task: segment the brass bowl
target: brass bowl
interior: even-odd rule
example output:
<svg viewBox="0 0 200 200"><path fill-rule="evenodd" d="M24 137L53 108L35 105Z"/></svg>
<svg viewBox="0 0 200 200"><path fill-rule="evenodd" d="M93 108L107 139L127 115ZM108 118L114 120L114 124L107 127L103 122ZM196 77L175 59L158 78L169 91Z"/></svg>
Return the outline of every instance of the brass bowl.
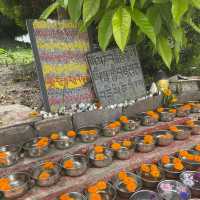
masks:
<svg viewBox="0 0 200 200"><path fill-rule="evenodd" d="M122 121L122 129L125 131L133 131L137 128L138 128L141 122L140 121L138 118L130 118L128 121L128 123L123 123Z"/></svg>
<svg viewBox="0 0 200 200"><path fill-rule="evenodd" d="M168 122L173 121L176 116L176 113L173 113L169 112L170 108L164 108L164 110L158 114L160 114L160 121L164 122Z"/></svg>
<svg viewBox="0 0 200 200"><path fill-rule="evenodd" d="M145 137L141 136L143 137L136 137L135 142L136 146L136 150L139 152L143 153L147 153L153 151L155 148L155 142L154 142L151 144L144 144L143 142L143 138Z"/></svg>
<svg viewBox="0 0 200 200"><path fill-rule="evenodd" d="M191 192L193 197L200 198L200 184L197 185L195 182L194 178L193 177L195 173L198 173L195 171L187 171L183 172L180 176L180 179L183 184L190 188Z"/></svg>
<svg viewBox="0 0 200 200"><path fill-rule="evenodd" d="M173 180L166 180L162 181L158 184L157 189L159 195L162 199L173 200L181 200L179 199L189 200L191 197L191 193L188 187L183 184L180 182Z"/></svg>
<svg viewBox="0 0 200 200"><path fill-rule="evenodd" d="M99 138L100 128L97 126L92 126L88 127L83 127L77 130L77 134L79 139L80 139L81 142L86 143L91 143L97 140L98 136ZM96 132L96 134L80 134L81 131L88 131L91 130L95 130Z"/></svg>
<svg viewBox="0 0 200 200"><path fill-rule="evenodd" d="M41 187L48 187L54 185L59 181L60 177L60 170L61 170L59 166L55 163L54 164L54 168L50 169L45 169L42 167L45 162L46 161L41 161L43 162L39 162L32 170L32 177L35 182L35 184ZM43 180L39 179L39 175L43 172L44 172L44 171L49 173L50 175L48 179Z"/></svg>
<svg viewBox="0 0 200 200"><path fill-rule="evenodd" d="M64 174L64 175L74 177L81 176L86 173L86 172L88 168L88 160L86 156L85 155L77 154L73 155L69 154L66 154L60 163L60 165ZM67 161L68 160L72 160L74 164L73 168L66 169L64 166L65 161Z"/></svg>
<svg viewBox="0 0 200 200"><path fill-rule="evenodd" d="M117 177L114 182L114 184L113 184L116 189L117 193L119 196L119 197L128 199L134 192L131 192L127 191L126 187L125 189L125 186L122 181L120 181ZM142 181L140 177L135 174L131 173L132 172L127 172L127 176L130 177L131 177L135 180L137 184L137 188L136 188L135 192L141 189L142 187Z"/></svg>
<svg viewBox="0 0 200 200"><path fill-rule="evenodd" d="M65 193L74 200L87 200L87 198L82 194L78 192L72 192L68 193ZM56 200L60 200L60 198L59 198L61 195L60 196L56 198Z"/></svg>
<svg viewBox="0 0 200 200"><path fill-rule="evenodd" d="M179 130L179 132L173 132L172 130L173 135L174 133L174 138L177 140L184 140L188 139L191 135L192 129L190 127L183 125L176 125L176 126Z"/></svg>
<svg viewBox="0 0 200 200"><path fill-rule="evenodd" d="M161 200L159 196L156 192L149 190L141 190L137 192L132 195L129 200Z"/></svg>
<svg viewBox="0 0 200 200"><path fill-rule="evenodd" d="M1 158L0 161L0 168L7 167L11 166L17 163L20 158L21 148L21 146L13 144L9 145L1 146L0 149L0 153L2 153L6 155L5 158Z"/></svg>
<svg viewBox="0 0 200 200"><path fill-rule="evenodd" d="M141 124L145 126L151 126L155 125L158 121L158 120L153 118L149 116L144 112L137 115L137 117L141 120Z"/></svg>
<svg viewBox="0 0 200 200"><path fill-rule="evenodd" d="M159 146L167 146L171 144L174 140L174 135L170 132L172 131L166 130L157 130L159 131L155 131L151 134L153 134L156 140L156 144ZM163 135L167 135L165 134L170 134L171 136L171 138L167 138L167 139L162 137Z"/></svg>
<svg viewBox="0 0 200 200"><path fill-rule="evenodd" d="M16 200L18 198L23 196L31 187L31 179L29 175L25 173L20 172L16 172L18 173L14 173L0 178L5 178L9 180L10 181L10 185L12 188L11 190L1 191L3 192L6 199L11 199Z"/></svg>
<svg viewBox="0 0 200 200"><path fill-rule="evenodd" d="M187 160L187 158L185 157L180 157L183 163L187 170L193 170L191 171L195 170L194 171L200 168L200 162L196 162ZM194 150L188 150L188 154L189 153L193 155L200 155L200 153Z"/></svg>
<svg viewBox="0 0 200 200"><path fill-rule="evenodd" d="M115 200L117 195L116 191L114 187L111 183L107 183L107 187L106 190L100 191L97 193L101 195L101 199L104 200ZM87 199L90 200L90 195L87 191L86 193Z"/></svg>

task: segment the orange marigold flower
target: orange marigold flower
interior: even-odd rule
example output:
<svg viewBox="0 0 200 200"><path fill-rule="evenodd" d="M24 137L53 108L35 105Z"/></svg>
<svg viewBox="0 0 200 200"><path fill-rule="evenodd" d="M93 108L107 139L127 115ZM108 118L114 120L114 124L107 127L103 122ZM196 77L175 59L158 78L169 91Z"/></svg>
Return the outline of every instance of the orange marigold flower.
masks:
<svg viewBox="0 0 200 200"><path fill-rule="evenodd" d="M88 134L88 130L81 130L80 133L82 135L87 135Z"/></svg>
<svg viewBox="0 0 200 200"><path fill-rule="evenodd" d="M59 199L60 200L73 200L75 199L71 197L67 194L64 194L60 196Z"/></svg>
<svg viewBox="0 0 200 200"><path fill-rule="evenodd" d="M194 159L194 155L190 154L189 153L186 157L189 161L193 161Z"/></svg>
<svg viewBox="0 0 200 200"><path fill-rule="evenodd" d="M64 168L69 169L73 168L74 166L73 160L68 160L64 162Z"/></svg>
<svg viewBox="0 0 200 200"><path fill-rule="evenodd" d="M97 133L97 131L95 130L89 130L89 135L96 135Z"/></svg>
<svg viewBox="0 0 200 200"><path fill-rule="evenodd" d="M175 126L170 126L169 129L170 131L175 132L179 132L179 129Z"/></svg>
<svg viewBox="0 0 200 200"><path fill-rule="evenodd" d="M182 163L181 159L177 158L173 158L173 162L172 160L173 164L181 164Z"/></svg>
<svg viewBox="0 0 200 200"><path fill-rule="evenodd" d="M98 189L96 185L95 185L88 187L88 192L90 193L94 193L98 192Z"/></svg>
<svg viewBox="0 0 200 200"><path fill-rule="evenodd" d="M102 154L96 154L95 157L96 160L105 160L105 155L101 153Z"/></svg>
<svg viewBox="0 0 200 200"><path fill-rule="evenodd" d="M119 143L113 143L111 146L111 148L115 151L116 151L120 150L121 146Z"/></svg>
<svg viewBox="0 0 200 200"><path fill-rule="evenodd" d="M47 137L43 137L41 138L37 141L36 146L38 148L42 148L47 146L49 141Z"/></svg>
<svg viewBox="0 0 200 200"><path fill-rule="evenodd" d="M153 171L155 171L159 170L157 165L155 164L151 164L150 166L150 170Z"/></svg>
<svg viewBox="0 0 200 200"><path fill-rule="evenodd" d="M171 96L172 95L172 91L168 88L169 89L165 89L163 92L165 96Z"/></svg>
<svg viewBox="0 0 200 200"><path fill-rule="evenodd" d="M0 190L4 191L8 191L12 189L11 184L10 186L10 182L8 178L0 178Z"/></svg>
<svg viewBox="0 0 200 200"><path fill-rule="evenodd" d="M118 127L122 124L118 121L115 121L114 124Z"/></svg>
<svg viewBox="0 0 200 200"><path fill-rule="evenodd" d="M155 178L159 178L160 176L160 171L158 170L152 170L154 171L150 171L150 175Z"/></svg>
<svg viewBox="0 0 200 200"><path fill-rule="evenodd" d="M47 161L43 163L42 167L45 169L52 169L56 166L55 165L53 162Z"/></svg>
<svg viewBox="0 0 200 200"><path fill-rule="evenodd" d="M185 150L181 150L179 153L180 156L183 157L187 157L188 153L189 152Z"/></svg>
<svg viewBox="0 0 200 200"><path fill-rule="evenodd" d="M150 172L150 168L149 165L146 164L142 164L140 168L140 171L144 173L149 173Z"/></svg>
<svg viewBox="0 0 200 200"><path fill-rule="evenodd" d="M107 183L104 181L98 181L96 185L99 191L100 190L105 190L107 187Z"/></svg>
<svg viewBox="0 0 200 200"><path fill-rule="evenodd" d="M76 132L72 130L71 130L67 132L67 136L72 138L75 137L76 137Z"/></svg>
<svg viewBox="0 0 200 200"><path fill-rule="evenodd" d="M122 143L123 146L129 148L131 147L132 143L130 140L124 140Z"/></svg>
<svg viewBox="0 0 200 200"><path fill-rule="evenodd" d="M0 152L0 159L6 159L7 157L7 153L5 152Z"/></svg>
<svg viewBox="0 0 200 200"><path fill-rule="evenodd" d="M187 126L194 127L195 125L193 120L187 120L185 123Z"/></svg>
<svg viewBox="0 0 200 200"><path fill-rule="evenodd" d="M194 161L196 162L200 162L200 155L194 155Z"/></svg>
<svg viewBox="0 0 200 200"><path fill-rule="evenodd" d="M53 140L58 140L59 138L59 134L57 133L52 133L50 137L52 141Z"/></svg>
<svg viewBox="0 0 200 200"><path fill-rule="evenodd" d="M169 109L169 112L172 113L176 113L177 112L176 109Z"/></svg>
<svg viewBox="0 0 200 200"><path fill-rule="evenodd" d="M127 173L124 171L120 171L118 174L118 179L122 181L123 180L127 177Z"/></svg>
<svg viewBox="0 0 200 200"><path fill-rule="evenodd" d="M102 146L95 146L94 149L95 153L103 153L104 151L104 147Z"/></svg>
<svg viewBox="0 0 200 200"><path fill-rule="evenodd" d="M112 129L116 128L118 126L114 123L111 123L107 125L107 128Z"/></svg>
<svg viewBox="0 0 200 200"><path fill-rule="evenodd" d="M192 108L193 107L189 104L184 104L186 105L181 106L179 109L184 112L185 111L191 110Z"/></svg>
<svg viewBox="0 0 200 200"><path fill-rule="evenodd" d="M183 164L181 163L175 163L174 165L174 169L178 171L182 171L184 168Z"/></svg>
<svg viewBox="0 0 200 200"><path fill-rule="evenodd" d="M157 107L157 112L161 113L162 111L163 113L164 109L163 107L159 107L158 109Z"/></svg>
<svg viewBox="0 0 200 200"><path fill-rule="evenodd" d="M150 111L149 110L146 114L154 119L158 120L159 118L159 116L156 112Z"/></svg>
<svg viewBox="0 0 200 200"><path fill-rule="evenodd" d="M41 180L47 180L50 176L50 174L46 171L42 171L44 172L41 172L38 178Z"/></svg>
<svg viewBox="0 0 200 200"><path fill-rule="evenodd" d="M100 194L96 193L90 193L89 198L89 200L102 200L102 198Z"/></svg>
<svg viewBox="0 0 200 200"><path fill-rule="evenodd" d="M126 190L127 188L128 192L135 192L137 188L137 186L136 182L132 181L134 182L131 182L126 185Z"/></svg>
<svg viewBox="0 0 200 200"><path fill-rule="evenodd" d="M163 155L165 156L162 156L161 160L162 164L164 164L165 165L170 163L170 157L167 155Z"/></svg>
<svg viewBox="0 0 200 200"><path fill-rule="evenodd" d="M128 123L129 121L127 117L125 116L121 116L120 119L121 122L124 123Z"/></svg>
<svg viewBox="0 0 200 200"><path fill-rule="evenodd" d="M198 145L196 145L195 148L196 151L200 151L200 144Z"/></svg>
<svg viewBox="0 0 200 200"><path fill-rule="evenodd" d="M153 140L153 136L151 135L145 135L144 138L144 144L152 144L154 139Z"/></svg>

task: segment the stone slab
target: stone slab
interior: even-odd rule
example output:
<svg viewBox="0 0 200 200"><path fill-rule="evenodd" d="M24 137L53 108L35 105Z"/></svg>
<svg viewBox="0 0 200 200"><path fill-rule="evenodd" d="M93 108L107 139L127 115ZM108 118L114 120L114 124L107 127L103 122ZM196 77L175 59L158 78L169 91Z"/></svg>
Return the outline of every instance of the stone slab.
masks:
<svg viewBox="0 0 200 200"><path fill-rule="evenodd" d="M170 146L166 147L158 147L153 151L149 153L135 153L130 160L124 161L115 160L109 167L96 169L97 168L89 168L85 175L78 177L74 178L70 177L62 177L60 181L54 186L46 188L35 187L30 191L23 197L18 199L19 200L54 200L59 195L65 192L82 191L90 185L101 179L109 180L116 174L120 171L125 169L128 170L134 170L138 168L142 163L148 163L159 160L162 156L168 154L172 154L182 149L190 149L196 144L200 143L200 135L196 136L191 136L188 140L182 141L177 141L173 142Z"/></svg>
<svg viewBox="0 0 200 200"><path fill-rule="evenodd" d="M79 113L77 113L73 115L73 124L76 130L82 127L94 125L100 125L105 122L110 121L117 120L120 116L122 113L122 108L117 108L115 109L99 110L95 111Z"/></svg>

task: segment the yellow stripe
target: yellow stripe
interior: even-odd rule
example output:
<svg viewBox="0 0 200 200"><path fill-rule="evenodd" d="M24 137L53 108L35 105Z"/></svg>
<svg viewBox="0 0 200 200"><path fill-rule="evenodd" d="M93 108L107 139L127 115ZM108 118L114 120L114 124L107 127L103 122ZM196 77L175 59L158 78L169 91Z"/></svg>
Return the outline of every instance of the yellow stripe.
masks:
<svg viewBox="0 0 200 200"><path fill-rule="evenodd" d="M65 28L70 29L78 29L80 27L80 23L76 23L69 20L57 21L45 21L35 20L33 23L34 30L35 29L61 29Z"/></svg>
<svg viewBox="0 0 200 200"><path fill-rule="evenodd" d="M78 71L85 74L87 73L88 68L87 64L71 64L61 65L55 66L47 64L44 64L43 67L43 71L44 75L46 75L50 73L54 73L59 74L64 73L68 72L66 73L76 72Z"/></svg>
<svg viewBox="0 0 200 200"><path fill-rule="evenodd" d="M38 40L37 42L38 48L48 50L55 49L66 50L73 51L78 50L83 51L87 51L89 50L89 46L88 42L82 41L78 41L70 43L58 42L54 43L56 42L43 42Z"/></svg>

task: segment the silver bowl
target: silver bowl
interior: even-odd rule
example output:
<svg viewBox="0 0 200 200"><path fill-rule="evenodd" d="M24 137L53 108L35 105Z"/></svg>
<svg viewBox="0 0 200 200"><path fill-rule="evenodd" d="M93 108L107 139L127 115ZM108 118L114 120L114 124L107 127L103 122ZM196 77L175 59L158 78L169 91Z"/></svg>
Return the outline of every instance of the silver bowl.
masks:
<svg viewBox="0 0 200 200"><path fill-rule="evenodd" d="M189 101L188 103L192 104L192 107L191 112L194 113L200 113L200 108L199 104L200 106L200 101ZM196 104L196 105L195 106L195 104Z"/></svg>
<svg viewBox="0 0 200 200"><path fill-rule="evenodd" d="M35 182L35 184L41 187L48 187L54 185L59 181L60 177L60 168L55 162L54 165L55 167L52 169L44 169L43 167L43 163L44 165L45 161L43 161L41 162L35 166L32 170L32 177ZM44 180L39 179L39 175L43 172L44 172L44 171L49 173L50 175L50 177L48 179Z"/></svg>
<svg viewBox="0 0 200 200"><path fill-rule="evenodd" d="M134 148L130 149L126 147L121 147L118 151L114 152L115 157L120 160L126 160L130 159L133 155L134 149L132 149Z"/></svg>
<svg viewBox="0 0 200 200"><path fill-rule="evenodd" d="M100 191L97 193L101 195L102 200L115 200L117 195L116 192L116 191L112 184L111 183L107 183L107 187L106 190ZM90 200L90 195L87 191L86 193L87 199Z"/></svg>
<svg viewBox="0 0 200 200"><path fill-rule="evenodd" d="M190 127L183 125L176 125L176 126L179 130L178 134L177 132L173 132L172 130L173 135L174 133L174 138L177 140L184 140L188 139L191 135L192 129Z"/></svg>
<svg viewBox="0 0 200 200"><path fill-rule="evenodd" d="M87 198L82 194L78 192L69 192L71 193L66 193L67 195L75 200L87 200ZM63 195L61 195L57 198L56 199L56 200L60 200L60 197Z"/></svg>
<svg viewBox="0 0 200 200"><path fill-rule="evenodd" d="M195 173L198 173L195 171L186 171L184 172L180 175L180 179L183 184L190 188L193 198L194 197L200 198L200 184L197 185L195 182L194 178L193 177Z"/></svg>
<svg viewBox="0 0 200 200"><path fill-rule="evenodd" d="M17 163L20 158L21 146L13 144L9 145L3 146L0 147L0 153L6 154L5 155L5 159L4 157L0 158L0 168L7 167L11 166Z"/></svg>
<svg viewBox="0 0 200 200"><path fill-rule="evenodd" d="M159 196L156 192L149 190L141 190L137 192L132 195L129 199L130 200L161 200Z"/></svg>
<svg viewBox="0 0 200 200"><path fill-rule="evenodd" d="M168 122L173 121L176 116L176 113L173 113L169 112L170 108L164 108L164 110L158 114L160 114L160 121L164 122Z"/></svg>
<svg viewBox="0 0 200 200"><path fill-rule="evenodd" d="M128 123L125 123L121 122L122 126L122 129L125 131L134 131L138 126L139 128L140 123L141 123L139 119L135 118L130 118L128 121Z"/></svg>
<svg viewBox="0 0 200 200"><path fill-rule="evenodd" d="M27 173L17 172L18 173L14 173L7 176L2 177L0 178L5 178L9 179L10 183L10 187L11 185L12 189L7 191L1 191L3 192L6 199L11 199L15 200L20 197L24 195L31 187L31 179L29 175Z"/></svg>
<svg viewBox="0 0 200 200"><path fill-rule="evenodd" d="M113 122L107 122L103 124L102 125L102 135L106 137L111 137L115 136L120 132L121 128L120 126L113 128L106 127L111 123Z"/></svg>
<svg viewBox="0 0 200 200"><path fill-rule="evenodd" d="M81 142L86 143L90 143L96 141L99 136L100 128L96 126L92 126L90 127L83 127L77 130L77 134L79 139L80 139ZM80 134L80 131L88 131L91 130L95 130L96 132L96 134Z"/></svg>
<svg viewBox="0 0 200 200"><path fill-rule="evenodd" d="M177 109L176 116L179 117L186 117L190 114L191 110L182 111L181 108L183 105L184 104L177 104L177 106L176 111Z"/></svg>
<svg viewBox="0 0 200 200"><path fill-rule="evenodd" d="M113 153L111 149L107 148L106 147L104 151L105 159L103 160L96 160L95 158L96 152L95 154L94 150L91 150L89 153L89 157L90 163L94 166L98 168L101 168L106 167L112 164L113 158Z"/></svg>
<svg viewBox="0 0 200 200"><path fill-rule="evenodd" d="M173 179L178 179L180 175L185 169L185 167L183 170L179 171L172 170L174 169L174 163L173 165L172 161L174 157L171 156L170 159L171 162L167 164L163 165L161 161L158 162L158 164L162 171L164 171L165 175L166 178Z"/></svg>
<svg viewBox="0 0 200 200"><path fill-rule="evenodd" d="M64 174L64 175L73 177L77 177L82 175L87 171L88 167L88 160L86 156L85 155L77 154L72 155L70 154L66 154L60 163L61 168L62 166L62 170ZM67 160L72 160L74 165L72 168L66 169L64 166L65 161L69 161Z"/></svg>
<svg viewBox="0 0 200 200"><path fill-rule="evenodd" d="M198 120L196 121L194 121L194 125L196 126L192 127L192 134L195 135L200 135L200 121Z"/></svg>
<svg viewBox="0 0 200 200"><path fill-rule="evenodd" d="M143 142L143 138L145 137L137 137L135 141L136 146L136 150L139 152L143 153L147 153L153 151L155 148L155 142L154 142L151 144L144 144Z"/></svg>
<svg viewBox="0 0 200 200"><path fill-rule="evenodd" d="M70 148L75 142L75 138L71 138L65 135L66 136L60 136L59 139L55 140L53 140L53 142L56 148L61 150Z"/></svg>
<svg viewBox="0 0 200 200"><path fill-rule="evenodd" d="M137 115L137 117L141 120L141 124L145 126L151 126L155 125L158 121L158 120L151 117L146 114L146 112L144 112Z"/></svg>
<svg viewBox="0 0 200 200"><path fill-rule="evenodd" d="M189 200L191 197L191 193L188 187L183 184L180 182L173 180L164 180L159 183L157 188L159 196L163 199L168 200L182 200L180 199Z"/></svg>
<svg viewBox="0 0 200 200"><path fill-rule="evenodd" d="M171 131L167 130L157 130L159 131L154 131L153 134L156 140L156 144L160 146L167 146L171 144L173 142L174 138L173 133L172 135ZM166 138L168 139L162 137L163 135L167 135L165 134L169 134L173 137L169 138Z"/></svg>
<svg viewBox="0 0 200 200"><path fill-rule="evenodd" d="M185 157L181 157L182 162L183 162L185 167L187 168L185 169L192 170L196 170L200 168L200 162L198 162L187 160L187 158ZM188 150L188 154L189 153L193 155L200 155L200 153L194 150Z"/></svg>
<svg viewBox="0 0 200 200"><path fill-rule="evenodd" d="M125 187L124 183L117 178L116 178L115 182L113 183L115 184L113 184L116 189L118 195L122 198L129 198L134 192L131 192L127 191L126 187ZM135 179L135 180L137 184L137 188L136 188L135 192L139 190L142 188L142 181L140 177L135 174L131 173L132 172L127 172L127 176L129 177L133 177L131 178Z"/></svg>
<svg viewBox="0 0 200 200"><path fill-rule="evenodd" d="M25 152L29 157L34 158L41 157L45 155L49 152L50 140L48 140L48 145L44 147L40 148L36 147L36 143L39 142L37 141L43 137L36 137L38 138L34 138L30 140L23 145L23 150L24 148Z"/></svg>

